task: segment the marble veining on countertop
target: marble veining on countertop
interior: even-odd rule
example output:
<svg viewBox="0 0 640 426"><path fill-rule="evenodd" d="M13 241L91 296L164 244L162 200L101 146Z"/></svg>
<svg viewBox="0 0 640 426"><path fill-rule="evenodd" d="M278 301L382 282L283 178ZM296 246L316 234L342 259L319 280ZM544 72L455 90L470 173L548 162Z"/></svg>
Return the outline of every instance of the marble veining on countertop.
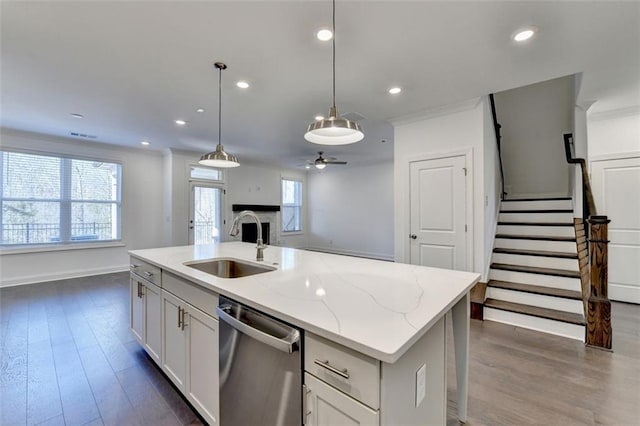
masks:
<svg viewBox="0 0 640 426"><path fill-rule="evenodd" d="M249 243L229 242L216 245L203 245L134 250L130 254L205 287L348 347L385 362L394 362L459 300L464 296L479 279L479 274L426 267L272 246L264 251L264 262L255 262L255 245ZM186 261L227 257L277 267L275 271L234 279L220 278L184 265Z"/></svg>

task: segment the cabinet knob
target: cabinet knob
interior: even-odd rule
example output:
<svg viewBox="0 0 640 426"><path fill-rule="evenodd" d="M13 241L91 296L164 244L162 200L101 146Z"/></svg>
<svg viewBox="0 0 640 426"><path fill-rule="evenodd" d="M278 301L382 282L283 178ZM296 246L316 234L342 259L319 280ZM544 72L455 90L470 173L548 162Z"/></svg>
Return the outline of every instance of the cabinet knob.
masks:
<svg viewBox="0 0 640 426"><path fill-rule="evenodd" d="M410 234L410 238L415 240L416 238L417 240L417 235L415 234Z"/></svg>

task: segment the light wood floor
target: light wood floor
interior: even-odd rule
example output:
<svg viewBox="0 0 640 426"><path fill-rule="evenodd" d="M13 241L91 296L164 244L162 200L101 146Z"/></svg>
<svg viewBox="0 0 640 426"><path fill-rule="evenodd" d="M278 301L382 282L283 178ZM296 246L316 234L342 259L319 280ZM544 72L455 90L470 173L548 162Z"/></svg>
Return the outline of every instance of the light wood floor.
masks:
<svg viewBox="0 0 640 426"><path fill-rule="evenodd" d="M49 425L164 425L201 424L198 417L136 343L128 329L128 273L120 273L11 288L0 290L0 425L44 424ZM469 425L572 425L640 425L640 306L615 303L613 307L614 353L587 348L578 342L491 322L471 321ZM449 425L455 425L455 377L453 371L453 350L449 352Z"/></svg>

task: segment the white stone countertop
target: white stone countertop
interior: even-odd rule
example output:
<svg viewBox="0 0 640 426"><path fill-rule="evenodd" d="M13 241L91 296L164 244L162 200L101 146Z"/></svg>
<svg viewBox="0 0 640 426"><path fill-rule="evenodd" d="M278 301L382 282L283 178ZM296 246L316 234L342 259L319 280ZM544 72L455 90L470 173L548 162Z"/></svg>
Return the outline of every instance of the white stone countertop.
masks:
<svg viewBox="0 0 640 426"><path fill-rule="evenodd" d="M264 250L264 262L255 262L255 243L229 242L215 245L202 245L133 250L130 254L211 290L321 336L384 362L392 363L397 360L468 292L479 279L480 274L419 266L272 246ZM185 266L185 262L221 257L233 258L278 267L275 271L239 278L225 279Z"/></svg>

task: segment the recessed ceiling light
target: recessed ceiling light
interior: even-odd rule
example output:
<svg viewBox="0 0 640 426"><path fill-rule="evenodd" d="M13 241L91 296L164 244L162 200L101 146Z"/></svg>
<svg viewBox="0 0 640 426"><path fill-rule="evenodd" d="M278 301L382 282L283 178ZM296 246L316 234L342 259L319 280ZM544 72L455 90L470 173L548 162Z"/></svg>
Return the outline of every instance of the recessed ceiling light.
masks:
<svg viewBox="0 0 640 426"><path fill-rule="evenodd" d="M319 115L315 117L315 120L318 121L325 119L324 118L323 116Z"/></svg>
<svg viewBox="0 0 640 426"><path fill-rule="evenodd" d="M245 81L238 81L236 84L236 86L242 89L245 89L250 87L249 83Z"/></svg>
<svg viewBox="0 0 640 426"><path fill-rule="evenodd" d="M324 41L328 41L332 39L333 38L333 34L331 30L324 28L318 31L316 35L319 40Z"/></svg>
<svg viewBox="0 0 640 426"><path fill-rule="evenodd" d="M182 126L186 124L186 121L181 119L178 119L174 121L176 125Z"/></svg>
<svg viewBox="0 0 640 426"><path fill-rule="evenodd" d="M528 27L530 28L523 29L516 32L513 37L513 40L517 42L523 42L530 39L531 38L535 35L536 31L536 29L532 27Z"/></svg>
<svg viewBox="0 0 640 426"><path fill-rule="evenodd" d="M202 113L205 112L205 109L203 108L199 108L195 111L198 113Z"/></svg>
<svg viewBox="0 0 640 426"><path fill-rule="evenodd" d="M388 90L388 92L391 94L398 94L403 90L399 87L393 87Z"/></svg>
<svg viewBox="0 0 640 426"><path fill-rule="evenodd" d="M83 119L85 117L81 114L77 113L71 113L70 115L75 118L79 119Z"/></svg>
<svg viewBox="0 0 640 426"><path fill-rule="evenodd" d="M151 144L150 143L149 141L141 141L141 143L140 141L141 145L147 146Z"/></svg>

